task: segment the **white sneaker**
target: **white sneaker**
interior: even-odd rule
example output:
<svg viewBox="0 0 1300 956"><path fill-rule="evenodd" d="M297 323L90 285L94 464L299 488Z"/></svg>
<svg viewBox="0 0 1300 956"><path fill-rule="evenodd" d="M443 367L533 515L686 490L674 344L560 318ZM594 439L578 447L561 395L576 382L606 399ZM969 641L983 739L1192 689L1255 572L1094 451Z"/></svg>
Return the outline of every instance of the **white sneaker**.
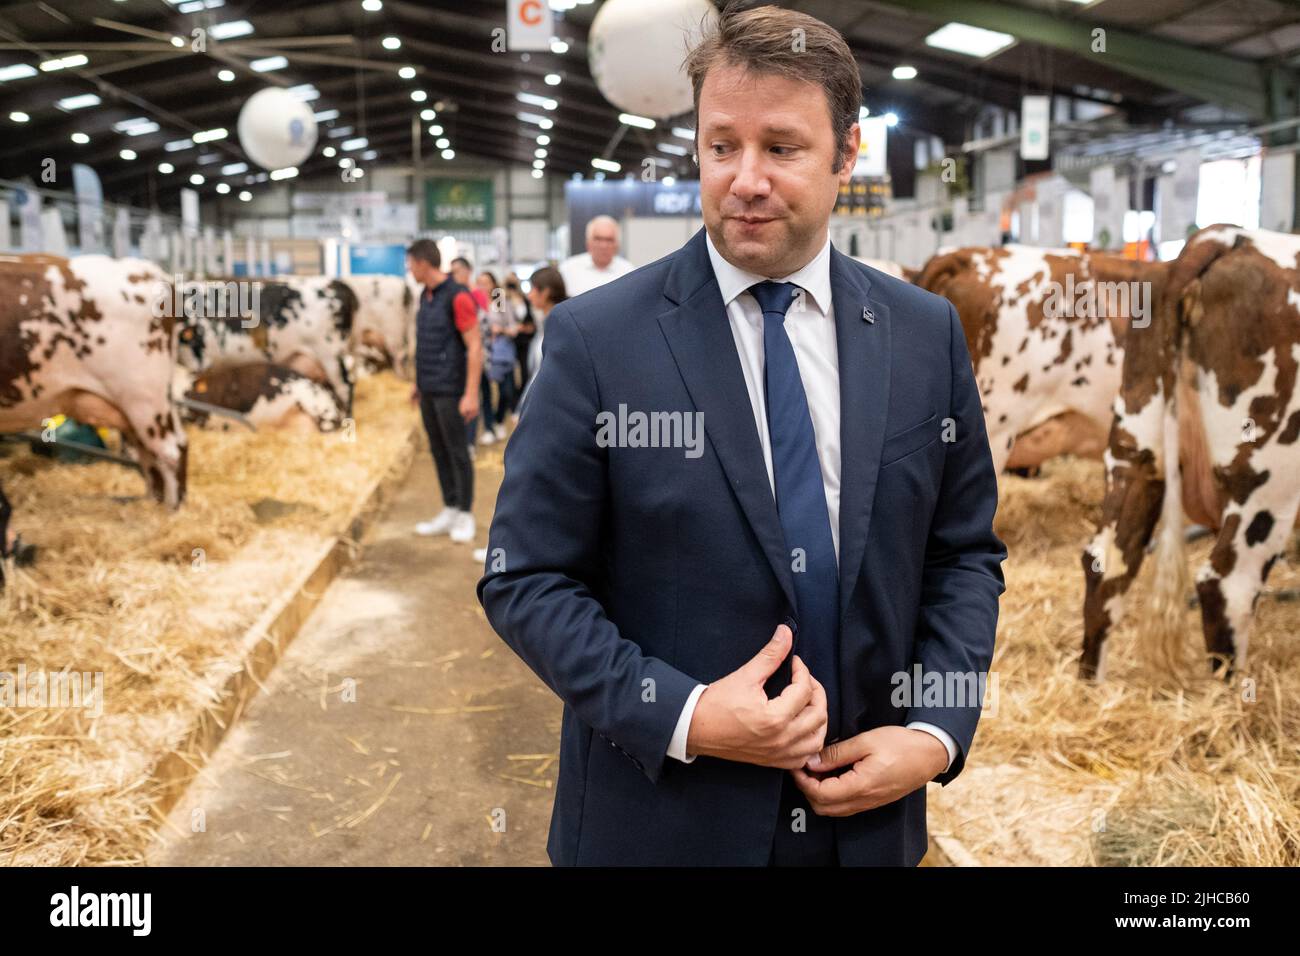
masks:
<svg viewBox="0 0 1300 956"><path fill-rule="evenodd" d="M418 522L415 526L415 531L418 535L427 536L435 536L449 533L452 529L456 518L462 512L446 506L439 514L429 521Z"/></svg>
<svg viewBox="0 0 1300 956"><path fill-rule="evenodd" d="M467 511L461 511L456 513L450 528L450 537L453 542L460 543L468 543L474 539L476 531L475 521L472 513Z"/></svg>
<svg viewBox="0 0 1300 956"><path fill-rule="evenodd" d="M479 438L479 444L486 446L492 445L496 441L496 437L491 430L485 428Z"/></svg>
<svg viewBox="0 0 1300 956"><path fill-rule="evenodd" d="M503 424L497 424L493 430L497 440L505 441L507 437L507 431Z"/></svg>
<svg viewBox="0 0 1300 956"><path fill-rule="evenodd" d="M488 549L484 547L482 548L476 548L472 553L472 559L479 564L486 564Z"/></svg>

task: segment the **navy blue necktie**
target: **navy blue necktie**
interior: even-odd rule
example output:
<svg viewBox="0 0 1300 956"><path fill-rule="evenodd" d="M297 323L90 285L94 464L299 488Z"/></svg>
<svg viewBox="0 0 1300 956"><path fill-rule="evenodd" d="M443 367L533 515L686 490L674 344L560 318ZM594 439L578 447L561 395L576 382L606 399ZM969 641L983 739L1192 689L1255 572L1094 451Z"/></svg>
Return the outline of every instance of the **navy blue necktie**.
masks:
<svg viewBox="0 0 1300 956"><path fill-rule="evenodd" d="M838 622L839 592L838 569L813 425L795 353L783 323L798 286L767 281L749 288L762 310L765 357L766 404L777 507L793 574L797 606L794 612L799 631L794 648L816 679L824 686L827 697L828 723L826 743L839 737Z"/></svg>

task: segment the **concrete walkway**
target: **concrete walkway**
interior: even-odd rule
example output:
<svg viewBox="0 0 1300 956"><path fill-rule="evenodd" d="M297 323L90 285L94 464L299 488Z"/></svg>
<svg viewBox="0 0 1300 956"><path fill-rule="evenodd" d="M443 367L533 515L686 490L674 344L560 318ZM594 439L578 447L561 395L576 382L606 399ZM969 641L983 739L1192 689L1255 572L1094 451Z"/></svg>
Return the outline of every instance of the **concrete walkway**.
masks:
<svg viewBox="0 0 1300 956"><path fill-rule="evenodd" d="M149 862L160 865L549 865L545 848L556 771L561 704L491 630L473 591L482 567L470 558L471 546L414 536L411 526L442 508L427 448L419 454L403 486L370 531L360 560L332 584L260 694L170 816ZM476 469L477 546L484 545L501 473L500 444L478 450Z"/></svg>

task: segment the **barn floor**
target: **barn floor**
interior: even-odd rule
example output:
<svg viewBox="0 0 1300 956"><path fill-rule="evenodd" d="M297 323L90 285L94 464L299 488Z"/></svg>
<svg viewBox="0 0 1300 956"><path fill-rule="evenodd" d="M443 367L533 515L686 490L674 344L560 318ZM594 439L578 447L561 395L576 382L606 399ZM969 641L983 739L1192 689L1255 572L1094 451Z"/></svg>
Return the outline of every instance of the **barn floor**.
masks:
<svg viewBox="0 0 1300 956"><path fill-rule="evenodd" d="M410 527L442 506L428 452L422 448L405 483L367 539L361 560L332 584L258 697L171 815L148 862L167 865L473 865L549 865L545 849L552 800L561 709L559 701L492 632L473 593L482 566L471 560L471 546L413 536ZM478 546L485 543L501 469L500 445L478 449L476 464ZM343 702L345 680L355 681L355 702ZM206 829L195 833L196 810L200 811Z"/></svg>

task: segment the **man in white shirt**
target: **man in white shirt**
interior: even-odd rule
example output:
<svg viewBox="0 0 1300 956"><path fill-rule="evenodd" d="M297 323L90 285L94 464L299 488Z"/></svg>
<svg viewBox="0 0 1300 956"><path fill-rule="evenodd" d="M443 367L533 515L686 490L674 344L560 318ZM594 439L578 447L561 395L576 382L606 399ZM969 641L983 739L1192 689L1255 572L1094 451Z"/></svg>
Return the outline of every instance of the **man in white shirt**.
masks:
<svg viewBox="0 0 1300 956"><path fill-rule="evenodd" d="M926 852L925 784L955 779L972 745L993 644L1006 550L991 528L998 487L961 322L949 302L849 259L829 243L827 222L858 151L861 83L855 60L838 33L805 13L764 7L725 13L687 60L695 94L704 229L672 256L557 308L549 315L545 357L507 453L479 596L492 627L565 702L558 785L547 850L556 865L915 865ZM802 50L790 50L792 30L806 37Z"/></svg>
<svg viewBox="0 0 1300 956"><path fill-rule="evenodd" d="M572 256L560 264L559 268L565 283L566 293L570 298L599 287L633 270L634 266L619 254L621 242L621 230L616 220L607 215L599 215L588 222L585 235L587 252Z"/></svg>

